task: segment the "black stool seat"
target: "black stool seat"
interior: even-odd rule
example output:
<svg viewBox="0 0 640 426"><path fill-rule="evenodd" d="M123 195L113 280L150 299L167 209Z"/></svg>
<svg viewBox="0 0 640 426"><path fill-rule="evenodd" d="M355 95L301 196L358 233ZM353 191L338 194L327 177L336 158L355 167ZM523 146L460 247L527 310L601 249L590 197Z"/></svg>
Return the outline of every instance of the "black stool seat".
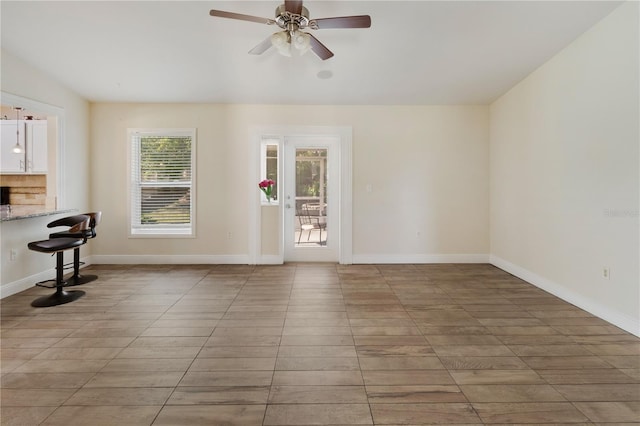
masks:
<svg viewBox="0 0 640 426"><path fill-rule="evenodd" d="M32 242L28 243L28 248L31 250L46 253L54 253L74 248L80 246L84 244L84 240L80 238L56 238L52 239Z"/></svg>
<svg viewBox="0 0 640 426"><path fill-rule="evenodd" d="M95 231L89 229L79 232L63 231L49 234L50 239L51 238L88 238L95 238Z"/></svg>

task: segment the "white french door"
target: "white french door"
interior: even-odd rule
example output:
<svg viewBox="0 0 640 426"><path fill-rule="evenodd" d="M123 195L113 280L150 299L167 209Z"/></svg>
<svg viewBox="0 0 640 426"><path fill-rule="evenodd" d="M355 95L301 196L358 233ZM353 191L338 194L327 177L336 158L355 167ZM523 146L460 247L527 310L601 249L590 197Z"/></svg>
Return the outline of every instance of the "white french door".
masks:
<svg viewBox="0 0 640 426"><path fill-rule="evenodd" d="M282 188L283 199L284 261L339 262L339 238L340 220L339 216L340 162L340 138L330 136L317 136L312 137L294 136L284 138L283 168L284 184Z"/></svg>

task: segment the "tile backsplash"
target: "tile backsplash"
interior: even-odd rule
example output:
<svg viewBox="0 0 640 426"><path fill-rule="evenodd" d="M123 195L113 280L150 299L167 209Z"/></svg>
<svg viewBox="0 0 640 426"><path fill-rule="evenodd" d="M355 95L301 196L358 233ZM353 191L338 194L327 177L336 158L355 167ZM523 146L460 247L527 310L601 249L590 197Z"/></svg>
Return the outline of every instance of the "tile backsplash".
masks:
<svg viewBox="0 0 640 426"><path fill-rule="evenodd" d="M6 186L10 187L9 198L11 205L43 205L47 204L46 175L0 175L0 186Z"/></svg>

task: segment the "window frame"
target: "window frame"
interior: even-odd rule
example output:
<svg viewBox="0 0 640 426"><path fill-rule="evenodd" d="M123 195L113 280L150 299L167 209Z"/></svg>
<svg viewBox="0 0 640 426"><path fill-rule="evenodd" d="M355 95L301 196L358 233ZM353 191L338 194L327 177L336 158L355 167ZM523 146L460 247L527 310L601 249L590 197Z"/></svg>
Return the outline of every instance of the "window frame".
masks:
<svg viewBox="0 0 640 426"><path fill-rule="evenodd" d="M261 190L260 195L261 205L271 205L276 206L280 204L279 199L280 199L279 194L280 169L281 153L281 139L276 137L263 136L260 143L260 181L267 179L267 163L269 159L276 159L276 190L275 199L270 202L267 201L266 196ZM268 149L268 146L276 146L276 157L268 157L267 153Z"/></svg>
<svg viewBox="0 0 640 426"><path fill-rule="evenodd" d="M127 166L128 178L127 196L128 204L128 238L196 238L196 151L197 141L195 128L128 128L127 133L128 168ZM190 187L190 225L182 227L178 226L174 227L165 226L143 225L139 223L134 223L134 192L146 185L135 181L133 166L142 164L139 157L140 151L139 137L191 137L191 143L191 174L190 185L169 183L165 187Z"/></svg>

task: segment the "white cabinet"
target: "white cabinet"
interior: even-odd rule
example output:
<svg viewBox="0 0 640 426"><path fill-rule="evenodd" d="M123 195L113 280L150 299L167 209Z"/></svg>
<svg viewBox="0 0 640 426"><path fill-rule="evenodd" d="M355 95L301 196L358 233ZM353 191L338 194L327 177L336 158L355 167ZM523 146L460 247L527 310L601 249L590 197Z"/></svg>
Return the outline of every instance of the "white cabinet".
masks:
<svg viewBox="0 0 640 426"><path fill-rule="evenodd" d="M17 125L15 120L0 120L2 128L0 147L0 172L5 173L17 173L40 174L47 172L48 153L47 150L47 122L44 120L20 120ZM16 144L16 130L19 129L18 141L23 149L22 153L14 153L13 150Z"/></svg>
<svg viewBox="0 0 640 426"><path fill-rule="evenodd" d="M31 121L26 121L26 145L27 149L26 154L27 173L41 174L47 172L48 155L47 146L47 122L44 120L35 120Z"/></svg>

